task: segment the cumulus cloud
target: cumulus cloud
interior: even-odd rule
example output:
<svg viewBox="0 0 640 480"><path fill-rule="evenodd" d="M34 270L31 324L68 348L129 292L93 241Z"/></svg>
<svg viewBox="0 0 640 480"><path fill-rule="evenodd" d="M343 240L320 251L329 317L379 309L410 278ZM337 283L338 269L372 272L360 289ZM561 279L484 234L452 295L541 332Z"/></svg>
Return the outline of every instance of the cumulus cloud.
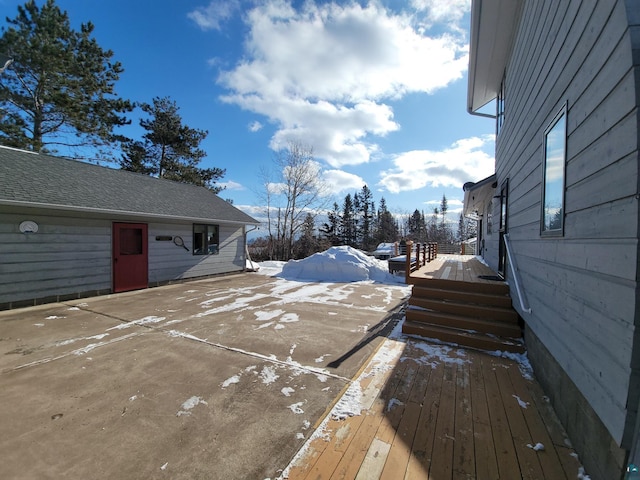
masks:
<svg viewBox="0 0 640 480"><path fill-rule="evenodd" d="M187 17L193 21L203 30L220 30L224 22L232 17L236 12L240 10L240 5L239 0L230 0L222 1L212 0L207 7L200 7L188 13Z"/></svg>
<svg viewBox="0 0 640 480"><path fill-rule="evenodd" d="M332 169L333 170L327 170L323 172L323 178L329 189L331 194L337 194L349 190L360 190L367 182L360 176L346 172L345 171Z"/></svg>
<svg viewBox="0 0 640 480"><path fill-rule="evenodd" d="M461 187L466 181L476 181L491 175L494 170L494 157L486 151L493 151L493 135L487 135L482 137L475 137L459 140L449 147L440 151L418 150L406 152L395 156L393 160L393 168L381 172L379 186L392 193L416 190L427 186L436 187Z"/></svg>
<svg viewBox="0 0 640 480"><path fill-rule="evenodd" d="M414 14L393 12L376 3L365 5L303 2L297 9L285 0L268 0L246 12L244 18L249 32L244 45L244 56L232 69L219 72L218 83L228 91L221 100L269 118L278 128L271 141L271 147L276 150L290 142L302 139L313 146L316 154L334 168L365 163L379 150L375 140L399 128L389 103L413 92L433 93L462 77L468 62L468 46L465 38L453 29L434 35L427 34ZM437 2L432 2L431 13ZM435 13L442 19L444 13Z"/></svg>
<svg viewBox="0 0 640 480"><path fill-rule="evenodd" d="M459 22L465 13L469 11L471 6L471 0L411 0L411 5L418 10L427 12L426 23L430 25L440 22Z"/></svg>

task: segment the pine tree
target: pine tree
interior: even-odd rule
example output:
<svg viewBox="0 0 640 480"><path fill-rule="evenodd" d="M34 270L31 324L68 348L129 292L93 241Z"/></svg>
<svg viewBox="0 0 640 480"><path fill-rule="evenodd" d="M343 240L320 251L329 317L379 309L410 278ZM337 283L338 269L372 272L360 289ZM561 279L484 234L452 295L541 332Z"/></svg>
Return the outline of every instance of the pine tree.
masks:
<svg viewBox="0 0 640 480"><path fill-rule="evenodd" d="M351 194L347 194L344 200L341 221L340 232L340 236L344 245L355 246L356 242L356 235L354 211L354 206Z"/></svg>
<svg viewBox="0 0 640 480"><path fill-rule="evenodd" d="M360 219L358 223L358 232L360 247L364 250L370 250L375 247L372 232L372 227L375 205L372 199L373 197L371 192L367 185L364 185L361 190L359 196L359 215Z"/></svg>
<svg viewBox="0 0 640 480"><path fill-rule="evenodd" d="M0 85L0 140L6 145L38 152L56 153L59 148L91 147L94 154L96 147L112 147L115 141L114 128L129 123L125 115L134 108L130 102L117 97L114 87L123 70L120 63L112 60L113 52L101 48L92 36L94 25L90 22L80 25L80 31L72 30L67 13L60 10L53 0L47 0L40 9L34 0L28 0L24 6L19 6L16 19L7 19L8 25L0 38L0 51L9 56L12 62L2 75Z"/></svg>
<svg viewBox="0 0 640 480"><path fill-rule="evenodd" d="M223 188L215 184L225 173L225 169L215 168L199 169L198 164L207 155L200 147L200 143L205 139L208 133L202 130L193 129L183 124L176 102L166 98L153 98L153 104L141 103L141 108L150 118L140 120L140 124L146 131L142 141L128 140L122 143L123 156L120 163L122 169L152 175L163 178L207 187L215 193L220 192Z"/></svg>
<svg viewBox="0 0 640 480"><path fill-rule="evenodd" d="M416 242L425 242L427 235L426 229L427 231L426 225L424 221L424 215L417 208L413 213L408 220L408 234L409 238Z"/></svg>
<svg viewBox="0 0 640 480"><path fill-rule="evenodd" d="M377 217L377 222L376 243L388 243L397 241L399 237L399 231L397 223L393 216L387 208L385 199L382 197L379 205Z"/></svg>
<svg viewBox="0 0 640 480"><path fill-rule="evenodd" d="M327 223L324 223L320 230L323 235L325 240L332 246L336 246L341 244L339 233L341 222L341 217L338 204L335 201L333 205L333 210L327 213Z"/></svg>
<svg viewBox="0 0 640 480"><path fill-rule="evenodd" d="M313 216L309 212L305 217L301 229L300 238L294 243L294 258L305 258L319 251L319 243L315 235L315 221Z"/></svg>

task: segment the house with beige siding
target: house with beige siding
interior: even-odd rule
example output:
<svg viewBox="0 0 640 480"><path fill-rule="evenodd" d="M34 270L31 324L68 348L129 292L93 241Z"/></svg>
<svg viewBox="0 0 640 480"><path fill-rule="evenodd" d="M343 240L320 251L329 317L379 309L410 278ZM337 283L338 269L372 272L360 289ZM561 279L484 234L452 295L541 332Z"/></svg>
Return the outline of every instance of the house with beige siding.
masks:
<svg viewBox="0 0 640 480"><path fill-rule="evenodd" d="M62 158L0 146L0 310L87 296L134 290L181 280L244 271L246 259L246 227L260 223L205 188Z"/></svg>
<svg viewBox="0 0 640 480"><path fill-rule="evenodd" d="M473 0L468 95L468 112L491 117L496 126L495 175L465 186L465 213L477 219L481 228L477 252L508 281L515 307L524 321L526 346L533 369L593 480L621 479L628 463L639 463L640 335L636 332L640 322L639 189L640 3L635 0ZM496 106L493 112L487 110L492 103Z"/></svg>

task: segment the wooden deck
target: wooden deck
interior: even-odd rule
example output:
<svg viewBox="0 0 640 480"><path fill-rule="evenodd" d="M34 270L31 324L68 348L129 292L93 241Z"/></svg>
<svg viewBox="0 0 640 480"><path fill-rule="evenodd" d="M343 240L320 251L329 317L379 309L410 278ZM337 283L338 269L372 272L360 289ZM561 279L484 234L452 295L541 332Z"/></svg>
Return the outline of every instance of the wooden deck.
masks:
<svg viewBox="0 0 640 480"><path fill-rule="evenodd" d="M315 432L284 472L281 478L314 480L323 479L424 479L437 480L460 479L576 479L580 466L576 456L539 386L527 373L527 360L518 362L472 350L455 349L396 334L394 339L387 339L347 390L347 398L359 397L361 413L341 420L333 417L340 411L340 401L317 427Z"/></svg>
<svg viewBox="0 0 640 480"><path fill-rule="evenodd" d="M508 351L516 353L524 353L525 347L522 337L522 327L518 314L513 308L508 285L489 267L473 256L451 255L440 255L405 277L407 283L413 285L412 292L403 329L404 333L478 349Z"/></svg>
<svg viewBox="0 0 640 480"><path fill-rule="evenodd" d="M438 257L410 274L409 284L421 279L440 280L445 280L463 282L485 284L496 284L496 281L482 278L480 276L497 276L496 272L473 256L465 255L438 255Z"/></svg>

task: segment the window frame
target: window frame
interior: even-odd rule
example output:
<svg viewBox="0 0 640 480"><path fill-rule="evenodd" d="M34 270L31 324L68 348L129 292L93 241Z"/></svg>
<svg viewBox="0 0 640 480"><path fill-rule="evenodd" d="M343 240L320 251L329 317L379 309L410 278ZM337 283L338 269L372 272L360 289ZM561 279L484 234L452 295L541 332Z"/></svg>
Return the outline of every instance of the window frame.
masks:
<svg viewBox="0 0 640 480"><path fill-rule="evenodd" d="M505 80L504 75L496 98L496 138L500 135L504 124L505 114Z"/></svg>
<svg viewBox="0 0 640 480"><path fill-rule="evenodd" d="M199 256L218 255L220 252L220 229L219 225L215 224L194 223L192 226L192 238L193 242L192 255ZM196 235L204 235L202 242L204 247L200 248L195 247L201 243L200 240L197 240ZM215 237L216 243L210 242L211 237ZM215 231L213 235L209 232L212 227ZM211 250L211 245L216 245L215 250ZM204 231L196 231L197 229L204 227Z"/></svg>
<svg viewBox="0 0 640 480"><path fill-rule="evenodd" d="M564 230L566 210L566 175L567 153L567 134L568 130L567 125L567 115L568 113L567 102L565 102L544 131L543 140L542 179L541 213L540 228L540 235L544 237L560 237L564 236ZM547 180L549 168L548 153L550 149L549 139L551 134L561 120L564 120L561 132L563 141L562 148L562 171L561 186L562 190L561 199L561 207L560 224L558 228L547 228L547 224L546 220L548 207L547 206Z"/></svg>

